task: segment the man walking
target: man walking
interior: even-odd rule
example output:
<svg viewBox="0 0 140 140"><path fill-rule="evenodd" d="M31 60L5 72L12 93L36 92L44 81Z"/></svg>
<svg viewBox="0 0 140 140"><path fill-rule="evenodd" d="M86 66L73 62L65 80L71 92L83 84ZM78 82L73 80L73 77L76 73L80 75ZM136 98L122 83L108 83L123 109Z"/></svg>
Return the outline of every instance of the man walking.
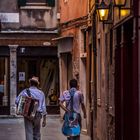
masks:
<svg viewBox="0 0 140 140"><path fill-rule="evenodd" d="M39 105L38 106L37 111L34 118L31 120L27 119L29 118L24 117L25 131L26 136L26 140L41 140L41 131L40 133L41 125L41 119L43 116L42 127L45 127L46 125L46 116L47 112L46 111L45 96L43 92L39 89L38 88L39 82L38 77L33 76L30 80L29 78L30 87L27 89L22 90L16 99L15 103L18 105L19 101L22 95L23 96L29 96L27 92L27 90L31 93L30 94L31 98L35 99L39 101Z"/></svg>
<svg viewBox="0 0 140 140"><path fill-rule="evenodd" d="M84 97L82 93L77 89L78 85L77 86L77 81L76 79L72 79L71 81L70 79L69 86L70 84L70 89L65 91L61 94L59 99L60 101L60 106L64 111L69 112L71 111L71 105L70 100L71 102L71 97L74 97L73 98L73 106L72 104L73 111L77 113L79 117L78 116L78 120L80 127L82 127L81 123L81 119L80 108L81 106L83 113L85 119L86 117L86 111L84 103ZM69 140L80 140L80 135L76 136L72 136L66 138ZM66 106L64 106L64 104L62 103L66 102ZM70 95L72 94L70 93L74 93L73 96Z"/></svg>

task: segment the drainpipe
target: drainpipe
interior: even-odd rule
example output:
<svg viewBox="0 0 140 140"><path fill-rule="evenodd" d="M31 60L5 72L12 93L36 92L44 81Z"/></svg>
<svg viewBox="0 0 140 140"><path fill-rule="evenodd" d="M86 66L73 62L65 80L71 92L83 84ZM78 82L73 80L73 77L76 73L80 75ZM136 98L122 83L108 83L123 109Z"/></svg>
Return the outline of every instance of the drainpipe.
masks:
<svg viewBox="0 0 140 140"><path fill-rule="evenodd" d="M91 100L92 98L91 104L92 102L91 111L91 117L92 115L91 120L92 125L91 132L92 132L91 135L92 139L96 139L96 128L97 112L97 97L96 82L97 84L96 75L96 54L97 56L96 51L96 8L93 14L93 17L92 22L93 20L92 27L92 49L91 47L92 52L91 54L92 56L91 61L92 65L91 70Z"/></svg>

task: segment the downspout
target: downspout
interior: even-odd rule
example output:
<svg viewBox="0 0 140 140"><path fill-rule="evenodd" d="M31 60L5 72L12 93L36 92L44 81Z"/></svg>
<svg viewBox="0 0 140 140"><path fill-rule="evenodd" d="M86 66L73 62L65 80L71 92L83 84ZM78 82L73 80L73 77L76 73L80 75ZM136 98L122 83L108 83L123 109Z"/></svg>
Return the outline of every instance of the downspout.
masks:
<svg viewBox="0 0 140 140"><path fill-rule="evenodd" d="M91 121L93 125L92 131L93 133L92 137L94 138L92 139L96 139L97 135L96 137L96 128L97 112L97 88L96 90L97 85L95 84L97 84L96 73L96 58L97 54L96 49L97 51L96 46L96 8L93 14L93 17L92 22L93 20L92 27L92 49L91 47L92 54L92 58L91 62L92 61L91 76L91 82L92 80L91 88L92 104L92 108L93 108L91 112L92 113L91 115L93 116Z"/></svg>

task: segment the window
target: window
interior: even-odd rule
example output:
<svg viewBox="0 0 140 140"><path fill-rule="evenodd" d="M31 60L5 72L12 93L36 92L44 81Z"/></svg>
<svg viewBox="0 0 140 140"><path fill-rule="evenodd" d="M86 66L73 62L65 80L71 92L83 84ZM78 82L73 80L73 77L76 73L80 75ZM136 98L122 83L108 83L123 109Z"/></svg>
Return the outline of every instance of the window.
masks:
<svg viewBox="0 0 140 140"><path fill-rule="evenodd" d="M84 34L84 52L86 52L87 39L87 32L85 30L83 34Z"/></svg>
<svg viewBox="0 0 140 140"><path fill-rule="evenodd" d="M80 57L82 58L86 58L87 52L86 48L87 46L87 38L88 38L86 29L84 28L82 28L80 34L80 41L81 39L80 45L81 43L80 47L81 45L80 50L81 48L80 53L81 51Z"/></svg>
<svg viewBox="0 0 140 140"><path fill-rule="evenodd" d="M21 6L26 6L31 5L29 6L34 5L44 5L52 7L56 6L55 5L55 0L18 0L18 5Z"/></svg>
<svg viewBox="0 0 140 140"><path fill-rule="evenodd" d="M0 57L0 106L8 106L8 58L6 57Z"/></svg>
<svg viewBox="0 0 140 140"><path fill-rule="evenodd" d="M49 6L54 7L55 5L55 0L46 0L46 1L48 5Z"/></svg>
<svg viewBox="0 0 140 140"><path fill-rule="evenodd" d="M45 0L26 0L28 4L29 3L45 3L47 1Z"/></svg>
<svg viewBox="0 0 140 140"><path fill-rule="evenodd" d="M26 5L46 5L46 0L26 0Z"/></svg>
<svg viewBox="0 0 140 140"><path fill-rule="evenodd" d="M102 52L101 47L101 41L99 37L98 40L97 44L98 42L97 46L98 44L97 49L97 54L98 52L97 57L97 103L99 107L101 104L101 79L102 81L101 72L102 68L101 67L101 57L102 53L101 50Z"/></svg>

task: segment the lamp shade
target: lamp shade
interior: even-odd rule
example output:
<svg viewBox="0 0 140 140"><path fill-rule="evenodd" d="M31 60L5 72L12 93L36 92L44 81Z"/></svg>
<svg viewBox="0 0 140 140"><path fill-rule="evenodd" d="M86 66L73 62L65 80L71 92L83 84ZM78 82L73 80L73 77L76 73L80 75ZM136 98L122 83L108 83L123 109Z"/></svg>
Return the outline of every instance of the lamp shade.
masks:
<svg viewBox="0 0 140 140"><path fill-rule="evenodd" d="M125 6L126 2L126 0L114 0L115 4L115 6L121 7L119 6Z"/></svg>
<svg viewBox="0 0 140 140"><path fill-rule="evenodd" d="M109 6L104 3L106 2L102 1L98 7L99 8L97 8L100 21L107 21L109 16Z"/></svg>

